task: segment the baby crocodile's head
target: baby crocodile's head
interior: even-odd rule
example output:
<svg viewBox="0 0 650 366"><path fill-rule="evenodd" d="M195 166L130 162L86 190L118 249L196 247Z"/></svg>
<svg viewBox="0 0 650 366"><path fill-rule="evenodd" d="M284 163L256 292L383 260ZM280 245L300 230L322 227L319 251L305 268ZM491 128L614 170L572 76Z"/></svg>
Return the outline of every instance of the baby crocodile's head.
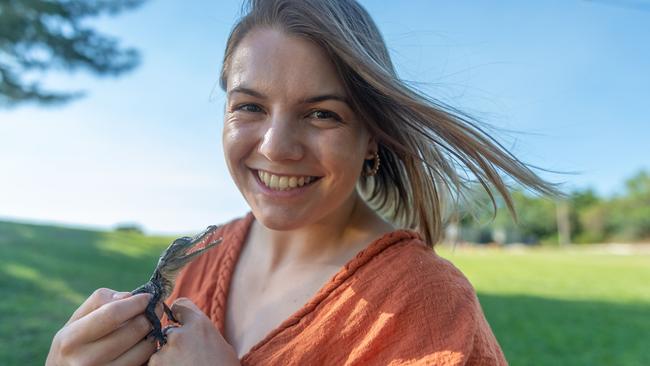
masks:
<svg viewBox="0 0 650 366"><path fill-rule="evenodd" d="M160 281L159 285L162 287L161 301L163 301L170 295L173 290L177 275L184 266L203 253L221 242L221 238L206 245L201 248L195 249L208 238L208 236L219 227L214 225L209 227L201 233L192 238L188 237L182 237L177 239L162 253L157 265L154 273L159 275Z"/></svg>

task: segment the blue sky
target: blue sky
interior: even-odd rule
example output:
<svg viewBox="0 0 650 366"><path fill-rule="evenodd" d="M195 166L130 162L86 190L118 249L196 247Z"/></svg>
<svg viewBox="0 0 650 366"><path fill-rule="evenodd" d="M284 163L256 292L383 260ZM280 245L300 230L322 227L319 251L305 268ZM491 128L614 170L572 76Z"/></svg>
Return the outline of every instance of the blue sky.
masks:
<svg viewBox="0 0 650 366"><path fill-rule="evenodd" d="M48 75L46 84L55 88L83 89L87 97L60 108L26 106L0 112L0 219L49 222L107 228L119 222L134 221L153 233L190 233L248 211L230 178L221 154L221 131L224 96L217 84L224 43L240 7L239 1L191 1L155 0L130 13L91 22L102 30L141 50L143 63L137 70L120 78L95 78L85 73ZM624 180L642 169L650 169L650 111L650 4L639 1L562 1L534 2L510 1L490 2L450 1L360 1L375 19L383 33L401 76L415 83L432 96L468 112L495 127L496 137L526 162L543 168L577 174L542 174L548 180L565 183L565 189L592 187L601 194L611 195L622 190Z"/></svg>

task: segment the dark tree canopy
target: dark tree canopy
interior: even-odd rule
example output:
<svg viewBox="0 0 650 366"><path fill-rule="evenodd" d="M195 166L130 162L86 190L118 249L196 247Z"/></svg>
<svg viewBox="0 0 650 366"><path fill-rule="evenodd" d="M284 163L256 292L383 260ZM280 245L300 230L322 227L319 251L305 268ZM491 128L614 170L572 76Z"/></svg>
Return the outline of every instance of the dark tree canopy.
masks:
<svg viewBox="0 0 650 366"><path fill-rule="evenodd" d="M44 90L37 77L48 70L62 70L70 72L79 69L84 69L98 75L118 75L134 68L139 63L139 56L136 50L129 48L121 48L117 40L97 32L86 24L85 19L105 14L113 15L140 5L147 0L0 0L0 108L13 106L26 102L35 102L40 104L59 103L67 101L80 95L80 92Z"/></svg>

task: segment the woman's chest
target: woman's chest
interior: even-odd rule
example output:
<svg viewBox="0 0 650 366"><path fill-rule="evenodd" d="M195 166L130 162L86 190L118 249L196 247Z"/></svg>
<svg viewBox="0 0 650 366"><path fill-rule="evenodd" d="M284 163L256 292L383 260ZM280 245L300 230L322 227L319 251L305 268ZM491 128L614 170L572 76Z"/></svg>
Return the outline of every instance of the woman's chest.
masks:
<svg viewBox="0 0 650 366"><path fill-rule="evenodd" d="M297 273L290 271L286 271L275 273L271 276L264 276L254 270L246 271L234 271L226 308L225 325L226 337L240 357L245 354L303 308L336 272L337 268L324 268L306 273Z"/></svg>

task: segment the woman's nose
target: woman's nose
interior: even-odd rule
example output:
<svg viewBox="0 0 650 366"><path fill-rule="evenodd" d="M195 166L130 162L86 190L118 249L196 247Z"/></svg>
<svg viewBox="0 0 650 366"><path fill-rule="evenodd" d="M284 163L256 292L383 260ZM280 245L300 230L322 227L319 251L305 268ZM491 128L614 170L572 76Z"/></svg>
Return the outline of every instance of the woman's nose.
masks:
<svg viewBox="0 0 650 366"><path fill-rule="evenodd" d="M304 153L303 144L300 137L299 128L288 115L279 113L272 116L266 125L266 129L263 134L261 143L259 147L259 152L271 161L298 160L302 158Z"/></svg>

